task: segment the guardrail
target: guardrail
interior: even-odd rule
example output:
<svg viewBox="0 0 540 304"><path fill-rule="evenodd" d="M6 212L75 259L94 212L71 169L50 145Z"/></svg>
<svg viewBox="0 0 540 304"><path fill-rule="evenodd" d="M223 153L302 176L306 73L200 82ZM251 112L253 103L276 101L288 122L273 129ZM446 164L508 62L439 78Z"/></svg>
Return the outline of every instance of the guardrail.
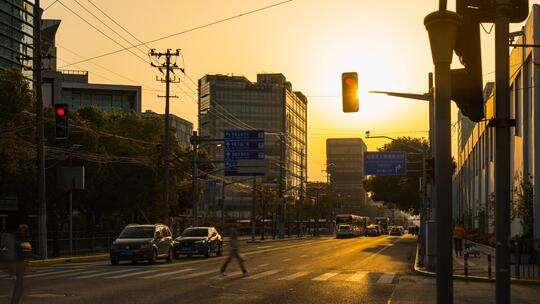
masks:
<svg viewBox="0 0 540 304"><path fill-rule="evenodd" d="M532 279L540 279L540 240L526 239L519 240L511 240L511 263L513 268L512 271L514 276L519 279L521 278Z"/></svg>

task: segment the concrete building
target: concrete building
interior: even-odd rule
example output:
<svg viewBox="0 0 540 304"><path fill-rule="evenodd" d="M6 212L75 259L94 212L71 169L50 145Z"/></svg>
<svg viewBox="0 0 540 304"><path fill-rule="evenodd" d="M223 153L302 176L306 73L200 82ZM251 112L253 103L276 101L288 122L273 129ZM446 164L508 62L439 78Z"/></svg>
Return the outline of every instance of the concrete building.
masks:
<svg viewBox="0 0 540 304"><path fill-rule="evenodd" d="M540 144L540 107L536 106L540 101L540 69L536 64L540 59L540 54L537 48L523 48L519 47L512 49L510 56L510 70L511 112L512 118L516 120L516 126L511 131L510 145L511 149L511 169L508 173L513 181L513 194L515 199L517 189L519 189L524 177L532 176L534 185L534 238L540 238L540 184L534 177L540 176L540 149L536 149ZM487 122L494 117L494 96L490 94L485 103L486 120L475 124L473 130L458 154L458 165L454 179L454 188L456 194L453 198L455 217L465 220L465 224L489 233L494 232L494 191L495 129L487 127ZM533 4L531 12L523 28L523 35L518 38L517 44L540 44L540 6ZM523 228L517 218L511 224L511 236L523 234Z"/></svg>
<svg viewBox="0 0 540 304"><path fill-rule="evenodd" d="M170 127L174 128L176 137L182 147L187 147L191 146L190 139L192 135L193 131L193 123L186 120L174 114L170 114L170 124L169 122ZM147 110L141 114L144 117L155 116L159 116L164 118L164 114L158 114L150 110Z"/></svg>
<svg viewBox="0 0 540 304"><path fill-rule="evenodd" d="M137 113L141 113L141 86L110 84L93 84L88 82L88 71L62 70L57 69L55 36L61 22L60 20L43 20L42 29L42 33L43 49L46 54L50 54L52 58L43 60L44 69L43 74L43 100L45 105L51 105L57 103L66 103L73 109L83 106L89 105L93 105L105 111L111 111L115 109L126 113L133 110Z"/></svg>
<svg viewBox="0 0 540 304"><path fill-rule="evenodd" d="M305 190L305 180L307 176L307 99L301 92L293 91L291 83L281 74L258 74L255 83L242 76L212 75L207 75L199 80L200 124L200 135L212 138L223 138L225 130L265 129L265 175L258 180L267 185L279 189L283 196L293 201L299 198L303 186ZM240 218L249 218L251 211L251 192L226 191L225 203L229 216ZM213 158L217 160L223 160L223 151L221 147L212 146L208 148ZM220 163L217 168L223 168Z"/></svg>
<svg viewBox="0 0 540 304"><path fill-rule="evenodd" d="M327 163L327 171L329 178L331 189L341 195L343 200L340 213L345 213L360 214L366 203L366 192L363 186L364 174L364 165L363 154L367 151L367 147L361 138L329 138L326 145Z"/></svg>
<svg viewBox="0 0 540 304"><path fill-rule="evenodd" d="M26 0L0 0L0 69L12 69L10 68L20 69L25 77L31 81L33 78L32 72L33 64L33 30L34 26L33 17L34 2Z"/></svg>

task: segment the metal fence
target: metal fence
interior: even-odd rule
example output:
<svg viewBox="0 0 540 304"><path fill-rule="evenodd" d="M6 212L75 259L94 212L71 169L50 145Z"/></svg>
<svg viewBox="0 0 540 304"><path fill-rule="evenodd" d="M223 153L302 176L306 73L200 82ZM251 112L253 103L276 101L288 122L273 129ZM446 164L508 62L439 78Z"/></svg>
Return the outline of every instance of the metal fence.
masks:
<svg viewBox="0 0 540 304"><path fill-rule="evenodd" d="M533 240L531 239L523 239L519 240L511 240L511 255L512 273L515 278L520 279L540 279L540 239Z"/></svg>
<svg viewBox="0 0 540 304"><path fill-rule="evenodd" d="M70 241L69 237L63 236L57 239L53 239L49 238L47 242L47 251L49 257L66 256L72 256L102 253L108 252L112 243L116 238L118 234L117 232L113 232L109 233L103 233L92 235L75 235L71 242L72 246L70 246ZM35 238L29 242L32 244L32 252L34 256L38 256L38 250L39 246L37 238Z"/></svg>

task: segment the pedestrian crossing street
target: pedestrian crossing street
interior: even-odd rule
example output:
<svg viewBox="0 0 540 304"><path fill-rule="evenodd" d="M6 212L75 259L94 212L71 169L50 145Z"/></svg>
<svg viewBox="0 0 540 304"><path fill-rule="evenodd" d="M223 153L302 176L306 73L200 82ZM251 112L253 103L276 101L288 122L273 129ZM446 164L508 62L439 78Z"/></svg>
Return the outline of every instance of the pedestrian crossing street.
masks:
<svg viewBox="0 0 540 304"><path fill-rule="evenodd" d="M209 280L227 280L238 279L250 281L265 279L283 281L308 280L316 282L333 282L337 281L355 283L394 284L398 283L400 275L394 272L343 271L339 270L317 271L303 271L291 269L271 269L268 267L260 267L256 268L247 276L243 276L240 271L228 271L224 277L219 273L217 269L201 269L194 267L171 268L151 267L132 267L128 266L124 267L120 266L114 267L101 266L95 267L79 267L75 266L67 268L51 267L35 268L27 273L25 277L31 280L72 280L101 279L105 280L138 279L145 280L162 278L176 280L188 280L194 278L205 278ZM9 280L14 278L4 272L0 272L0 280Z"/></svg>

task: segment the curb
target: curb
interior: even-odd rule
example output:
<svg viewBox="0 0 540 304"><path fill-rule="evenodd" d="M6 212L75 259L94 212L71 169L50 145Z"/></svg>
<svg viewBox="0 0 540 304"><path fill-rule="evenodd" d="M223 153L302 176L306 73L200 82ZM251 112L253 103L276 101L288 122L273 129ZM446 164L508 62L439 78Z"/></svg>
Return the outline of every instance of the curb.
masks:
<svg viewBox="0 0 540 304"><path fill-rule="evenodd" d="M474 282L488 282L493 283L497 280L494 278L476 276L472 276L456 275L454 273L453 278L455 280ZM417 245L416 257L414 262L414 266L413 268L415 273L425 276L430 277L436 277L436 273L421 269L418 267L419 253L419 249ZM540 285L540 280L521 279L511 278L511 284L530 285Z"/></svg>
<svg viewBox="0 0 540 304"><path fill-rule="evenodd" d="M268 238L264 240L261 240L256 238L254 242L251 241L251 239L243 240L241 240L246 242L244 243L255 244L271 243L276 242L284 242L298 240L317 239L321 239L326 237L322 236L316 236L318 237L310 236L307 236L303 237L299 237L301 238L296 237L286 238L288 237L281 238L271 239L273 238Z"/></svg>
<svg viewBox="0 0 540 304"><path fill-rule="evenodd" d="M105 260L109 258L109 253L103 253L105 254L100 254L88 256L81 256L63 257L41 260L30 260L29 263L32 266L46 266L54 264L67 263L89 262Z"/></svg>

